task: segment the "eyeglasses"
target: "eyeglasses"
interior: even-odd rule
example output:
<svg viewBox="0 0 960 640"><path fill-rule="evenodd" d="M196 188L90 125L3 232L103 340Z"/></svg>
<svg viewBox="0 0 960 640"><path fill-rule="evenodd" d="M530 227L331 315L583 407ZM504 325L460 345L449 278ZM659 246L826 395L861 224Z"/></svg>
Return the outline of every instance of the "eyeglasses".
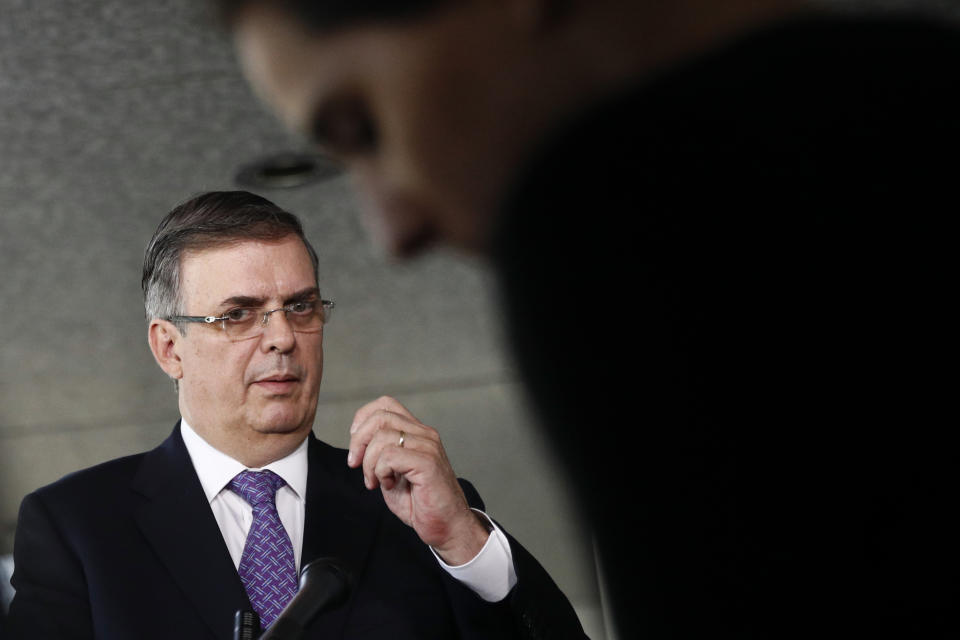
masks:
<svg viewBox="0 0 960 640"><path fill-rule="evenodd" d="M294 332L311 333L319 332L330 319L335 303L329 300L318 300L316 301L298 301L287 304L282 307L270 310L259 308L233 308L221 316L172 316L165 319L172 322L181 322L202 323L213 325L217 323L231 340L236 341L253 338L262 334L272 314L282 311Z"/></svg>

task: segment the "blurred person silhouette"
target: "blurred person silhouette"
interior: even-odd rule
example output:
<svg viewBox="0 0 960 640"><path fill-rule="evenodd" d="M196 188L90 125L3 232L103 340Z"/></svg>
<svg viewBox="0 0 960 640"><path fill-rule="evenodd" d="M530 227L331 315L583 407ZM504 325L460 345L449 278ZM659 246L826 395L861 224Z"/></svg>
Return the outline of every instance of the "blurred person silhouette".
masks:
<svg viewBox="0 0 960 640"><path fill-rule="evenodd" d="M957 633L952 592L957 532L952 523L949 368L956 356L949 300L954 289L954 156L960 142L959 33L942 19L904 14L837 13L791 0L421 0L220 1L250 84L283 121L345 164L355 178L372 235L395 255L408 258L439 242L488 257L497 278L509 340L532 401L595 533L600 570L620 637L940 637Z"/></svg>
<svg viewBox="0 0 960 640"><path fill-rule="evenodd" d="M158 365L176 383L181 417L170 436L155 449L78 471L24 498L15 537L14 595L9 620L12 638L231 638L236 611L254 611L269 629L297 592L297 573L315 558L333 558L353 579L345 604L315 618L301 638L416 639L584 638L573 607L536 560L482 512L483 504L473 486L457 480L437 431L419 420L394 398L382 397L359 408L350 427L349 450L333 448L312 435L323 368L323 337L334 304L319 296L317 256L296 217L263 198L243 191L201 193L173 209L162 221L144 254L143 285L150 348Z"/></svg>

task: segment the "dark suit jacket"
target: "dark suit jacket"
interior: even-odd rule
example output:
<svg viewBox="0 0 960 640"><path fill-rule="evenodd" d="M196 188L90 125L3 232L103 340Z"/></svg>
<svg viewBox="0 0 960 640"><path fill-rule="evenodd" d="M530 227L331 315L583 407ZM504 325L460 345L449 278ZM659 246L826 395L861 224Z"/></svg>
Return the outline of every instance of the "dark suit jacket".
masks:
<svg viewBox="0 0 960 640"><path fill-rule="evenodd" d="M166 441L150 452L118 459L71 475L24 498L15 539L15 595L9 617L12 638L231 638L234 612L251 607L183 443L178 426ZM308 638L438 638L582 637L581 627L567 600L535 560L512 539L519 584L503 602L488 604L447 575L414 533L387 510L379 493L365 490L359 472L346 467L346 454L311 437L302 565L318 557L337 557L354 577L356 585L347 604L314 620ZM471 504L481 506L475 490L465 482Z"/></svg>

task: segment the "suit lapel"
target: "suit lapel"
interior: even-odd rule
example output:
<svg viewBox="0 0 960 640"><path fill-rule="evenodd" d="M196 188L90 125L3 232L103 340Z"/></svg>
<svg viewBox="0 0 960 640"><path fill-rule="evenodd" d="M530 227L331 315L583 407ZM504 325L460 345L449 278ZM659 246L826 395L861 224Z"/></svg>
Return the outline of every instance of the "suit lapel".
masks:
<svg viewBox="0 0 960 640"><path fill-rule="evenodd" d="M170 572L174 580L216 637L230 640L234 614L237 609L250 609L250 604L203 491L181 437L178 424L173 433L164 443L146 455L132 486L134 490L148 498L136 515L138 525L160 559Z"/></svg>
<svg viewBox="0 0 960 640"><path fill-rule="evenodd" d="M381 521L383 510L376 504L376 496L365 489L360 471L347 468L345 451L331 447L319 441L311 433L308 452L309 459L304 536L301 565L305 566L309 561L323 557L333 558L350 573L355 583L360 579ZM320 615L310 628L311 633L323 632L323 637L341 637L352 600L335 611Z"/></svg>

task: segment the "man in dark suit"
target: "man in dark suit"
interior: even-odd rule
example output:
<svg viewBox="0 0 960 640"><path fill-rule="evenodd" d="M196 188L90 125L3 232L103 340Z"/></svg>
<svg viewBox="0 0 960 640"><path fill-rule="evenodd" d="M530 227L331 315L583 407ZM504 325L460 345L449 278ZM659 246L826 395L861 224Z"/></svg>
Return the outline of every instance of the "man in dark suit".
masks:
<svg viewBox="0 0 960 640"><path fill-rule="evenodd" d="M949 637L958 635L952 583L957 572L952 504L952 448L943 416L956 415L947 381L957 356L948 302L956 273L954 217L942 204L955 202L955 150L960 147L960 36L954 26L918 16L837 14L793 0L285 0L223 0L247 77L284 121L348 164L363 194L365 213L392 252L408 257L438 242L489 257L502 295L507 332L545 433L556 446L592 526L614 619L623 638L742 638L846 636Z"/></svg>
<svg viewBox="0 0 960 640"><path fill-rule="evenodd" d="M471 485L457 481L436 431L420 422L395 399L383 397L360 408L352 425L349 451L337 450L311 435L322 371L322 333L334 304L319 297L316 256L295 217L262 198L245 192L212 192L194 198L169 212L146 251L143 279L151 351L159 365L177 384L181 419L168 439L154 450L77 472L24 498L15 541L14 599L10 616L13 638L230 638L236 610L254 610L268 628L296 592L296 570L317 557L334 557L353 578L354 586L346 605L320 615L309 629L308 638L428 638L584 637L573 609L536 561L482 512L482 503Z"/></svg>

